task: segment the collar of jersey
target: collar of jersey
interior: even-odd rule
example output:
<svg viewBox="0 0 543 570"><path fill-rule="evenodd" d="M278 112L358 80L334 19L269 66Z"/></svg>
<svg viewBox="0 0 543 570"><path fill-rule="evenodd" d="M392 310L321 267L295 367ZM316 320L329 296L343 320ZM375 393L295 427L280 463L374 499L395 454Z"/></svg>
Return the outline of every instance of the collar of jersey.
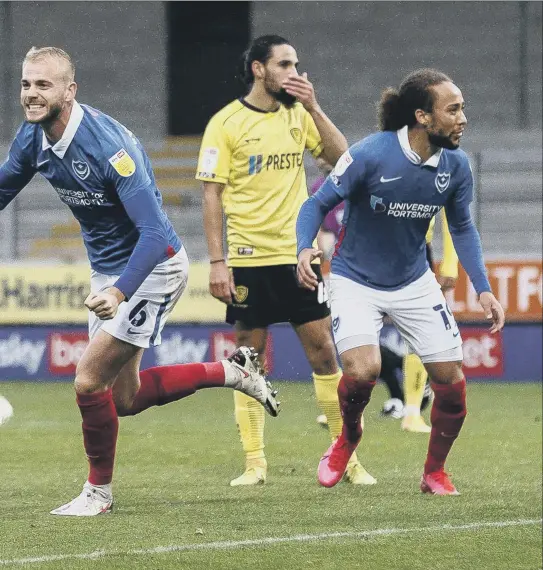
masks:
<svg viewBox="0 0 543 570"><path fill-rule="evenodd" d="M42 134L42 150L52 149L52 150L58 158L63 159L65 154L75 135L84 116L84 112L81 106L75 99L74 102L69 120L62 137L58 142L53 145L50 144L44 132Z"/></svg>
<svg viewBox="0 0 543 570"><path fill-rule="evenodd" d="M256 112L266 114L272 113L271 114L277 113L281 108L281 104L278 109L274 111L267 111L256 107L247 102L244 98L239 98L239 101L247 108Z"/></svg>
<svg viewBox="0 0 543 570"><path fill-rule="evenodd" d="M440 149L425 162L423 164L421 157L411 148L408 137L408 128L407 125L397 131L398 139L403 152L407 159L414 164L424 166L430 166L436 168L438 167L439 162L443 149Z"/></svg>

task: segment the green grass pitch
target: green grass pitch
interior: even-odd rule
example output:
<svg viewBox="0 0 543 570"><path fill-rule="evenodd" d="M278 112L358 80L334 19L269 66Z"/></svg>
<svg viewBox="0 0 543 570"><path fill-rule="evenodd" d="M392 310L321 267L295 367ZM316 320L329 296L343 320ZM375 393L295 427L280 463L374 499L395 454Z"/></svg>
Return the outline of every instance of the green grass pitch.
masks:
<svg viewBox="0 0 543 570"><path fill-rule="evenodd" d="M359 454L365 467L379 480L374 487L355 487L343 482L331 490L318 487L315 470L320 456L329 444L327 433L315 423L317 408L311 384L279 383L283 411L278 419L266 418L266 449L269 465L267 485L256 488L229 488L228 481L241 473L243 458L233 418L233 394L227 389L207 389L183 401L147 411L136 417L122 419L117 451L114 513L89 519L54 517L47 512L79 494L87 473L80 432L80 418L70 384L0 383L0 391L14 405L15 415L0 431L0 568L80 569L178 569L190 570L245 569L488 570L537 570L541 568L541 384L472 384L468 386L469 414L462 434L453 449L448 466L461 497L433 497L420 495L418 484L427 446L427 435L401 433L398 421L379 417L379 409L386 396L384 388L378 386L366 413L366 430Z"/></svg>

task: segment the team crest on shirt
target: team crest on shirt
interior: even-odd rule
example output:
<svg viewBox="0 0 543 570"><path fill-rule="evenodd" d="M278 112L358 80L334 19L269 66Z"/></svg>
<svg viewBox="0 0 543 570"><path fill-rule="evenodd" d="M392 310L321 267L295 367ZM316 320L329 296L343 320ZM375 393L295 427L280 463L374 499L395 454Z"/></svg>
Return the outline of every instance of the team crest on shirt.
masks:
<svg viewBox="0 0 543 570"><path fill-rule="evenodd" d="M435 185L438 191L442 193L448 188L450 183L451 173L447 172L439 173L439 171L435 179Z"/></svg>
<svg viewBox="0 0 543 570"><path fill-rule="evenodd" d="M238 303L242 303L247 299L248 295L248 287L240 285L239 284L236 288L235 298Z"/></svg>
<svg viewBox="0 0 543 570"><path fill-rule="evenodd" d="M133 175L136 170L136 165L134 161L131 156L127 153L125 149L121 149L115 154L109 158L109 162L120 176L125 177L129 177Z"/></svg>
<svg viewBox="0 0 543 570"><path fill-rule="evenodd" d="M290 133L294 140L297 144L301 144L302 140L302 133L301 129L297 128L292 128L291 130L290 128Z"/></svg>
<svg viewBox="0 0 543 570"><path fill-rule="evenodd" d="M79 179L84 180L89 176L90 172L90 168L87 162L81 161L72 160L72 168L74 172Z"/></svg>

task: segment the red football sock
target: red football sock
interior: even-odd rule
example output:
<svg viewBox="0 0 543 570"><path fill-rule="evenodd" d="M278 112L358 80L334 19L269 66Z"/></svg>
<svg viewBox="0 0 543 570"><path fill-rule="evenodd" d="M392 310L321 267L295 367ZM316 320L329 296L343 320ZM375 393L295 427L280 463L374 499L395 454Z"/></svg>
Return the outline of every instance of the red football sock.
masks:
<svg viewBox="0 0 543 570"><path fill-rule="evenodd" d="M351 443L358 443L362 435L361 418L363 412L370 399L372 391L376 384L376 381L361 383L350 377L344 374L341 379L338 386L338 394L343 423L342 435Z"/></svg>
<svg viewBox="0 0 543 570"><path fill-rule="evenodd" d="M113 470L118 429L119 424L111 389L105 392L90 394L77 394L77 402L81 413L84 444L90 467L88 481L95 485L103 485L111 483Z"/></svg>
<svg viewBox="0 0 543 570"><path fill-rule="evenodd" d="M201 388L220 387L225 386L225 373L223 364L220 362L184 364L150 368L140 372L140 381L141 385L130 409L118 409L119 416L135 415L148 408L156 405L161 406L171 402L176 401L191 395Z"/></svg>
<svg viewBox="0 0 543 570"><path fill-rule="evenodd" d="M460 382L448 385L431 383L435 396L431 412L431 418L432 430L430 436L427 458L424 468L425 473L435 472L444 468L445 461L462 427L467 412L466 403L466 382L465 378Z"/></svg>

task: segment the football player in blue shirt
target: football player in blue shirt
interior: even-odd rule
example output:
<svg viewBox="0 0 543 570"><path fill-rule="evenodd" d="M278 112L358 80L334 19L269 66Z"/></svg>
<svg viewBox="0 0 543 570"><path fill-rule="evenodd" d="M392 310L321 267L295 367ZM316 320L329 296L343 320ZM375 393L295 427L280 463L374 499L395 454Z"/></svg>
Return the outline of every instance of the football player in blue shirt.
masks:
<svg viewBox="0 0 543 570"><path fill-rule="evenodd" d="M161 332L168 316L185 289L189 264L185 249L164 212L149 160L140 143L129 130L108 116L75 100L77 86L74 80L74 66L68 54L57 48L32 48L26 55L22 68L21 101L26 121L22 124L10 149L8 159L0 167L0 209L5 208L38 171L49 181L62 201L69 206L80 225L91 266L91 287L84 304L89 310L89 344L77 367L75 388L82 419L84 444L90 466L89 476L81 494L68 504L52 511L56 515L91 516L108 512L113 502L111 484L118 428L118 416L134 415L150 407L178 400L202 388L224 386L240 390L260 401L271 415L278 415L277 403L258 366L256 353L243 346L228 359L218 362L159 367L138 372L144 349L160 343Z"/></svg>
<svg viewBox="0 0 543 570"><path fill-rule="evenodd" d="M322 254L311 245L326 214L344 199L346 204L342 230L331 266L330 293L334 335L344 372L338 391L344 422L343 432L321 459L318 474L321 485L331 487L341 479L348 459L359 443L362 433L360 417L369 400L381 367L378 338L385 314L390 317L414 353L419 355L430 376L435 396L431 414L432 430L421 485L422 492L443 495L459 494L444 470L445 460L462 427L466 413L466 384L462 369L462 343L457 325L427 260L425 238L431 218L444 206L456 252L477 293L486 318L492 319L491 332L497 333L504 325L504 311L492 293L486 274L479 235L471 217L469 208L473 192L473 177L467 156L459 147L466 123L462 93L449 77L437 70L423 69L408 75L397 90L385 89L380 104L381 132L373 134L352 146L340 159L322 187L303 204L298 217L298 277L301 284L311 290L318 284L309 262Z"/></svg>

